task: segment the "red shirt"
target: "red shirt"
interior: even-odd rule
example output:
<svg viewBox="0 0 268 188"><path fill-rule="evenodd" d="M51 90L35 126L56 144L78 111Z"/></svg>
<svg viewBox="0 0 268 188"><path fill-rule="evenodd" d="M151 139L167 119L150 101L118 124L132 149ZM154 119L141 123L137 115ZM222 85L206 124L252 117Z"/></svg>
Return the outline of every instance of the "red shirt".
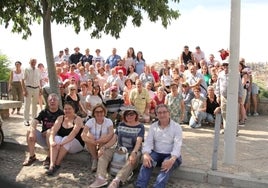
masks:
<svg viewBox="0 0 268 188"><path fill-rule="evenodd" d="M127 71L125 67L123 66L117 66L116 65L115 70L118 75L118 71L121 70L122 70L124 75L126 75Z"/></svg>
<svg viewBox="0 0 268 188"><path fill-rule="evenodd" d="M159 82L159 75L157 71L151 71L152 75L154 76L155 82Z"/></svg>
<svg viewBox="0 0 268 188"><path fill-rule="evenodd" d="M229 54L225 49L224 51L220 53L221 59L224 60L229 56Z"/></svg>

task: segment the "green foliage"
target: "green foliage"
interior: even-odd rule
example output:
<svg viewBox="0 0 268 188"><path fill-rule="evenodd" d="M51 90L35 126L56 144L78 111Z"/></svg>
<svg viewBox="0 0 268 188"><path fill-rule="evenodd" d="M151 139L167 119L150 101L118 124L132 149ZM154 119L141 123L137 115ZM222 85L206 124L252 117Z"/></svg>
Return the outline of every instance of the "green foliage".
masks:
<svg viewBox="0 0 268 188"><path fill-rule="evenodd" d="M0 0L0 25L4 24L6 28L12 23L12 32L22 33L24 39L32 35L30 27L34 21L40 23L40 20L49 19L50 22L55 22L58 24L73 25L75 31L78 34L82 27L86 30L91 29L91 37L100 38L104 33L109 34L117 38L119 38L121 31L126 25L129 18L133 25L139 27L146 12L150 21L155 22L160 20L165 29L172 19L177 19L180 15L178 10L169 9L169 1L167 0L102 0L33 0ZM178 4L179 0L172 0L174 2Z"/></svg>
<svg viewBox="0 0 268 188"><path fill-rule="evenodd" d="M259 89L259 98L267 98L268 100L268 92L266 88L265 90L265 88L260 86Z"/></svg>
<svg viewBox="0 0 268 188"><path fill-rule="evenodd" d="M4 55L0 54L0 80L3 81L8 81L10 72L9 68L8 68L10 63L6 55Z"/></svg>

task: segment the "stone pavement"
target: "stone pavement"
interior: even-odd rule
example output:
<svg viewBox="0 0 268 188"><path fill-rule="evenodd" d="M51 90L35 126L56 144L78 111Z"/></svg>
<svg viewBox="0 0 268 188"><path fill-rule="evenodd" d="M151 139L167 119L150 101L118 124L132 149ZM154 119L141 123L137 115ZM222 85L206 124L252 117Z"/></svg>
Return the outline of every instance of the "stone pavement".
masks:
<svg viewBox="0 0 268 188"><path fill-rule="evenodd" d="M229 165L223 164L224 144L223 135L220 135L218 158L218 166L217 170L211 170L212 156L213 149L214 129L211 127L202 127L198 129L191 129L186 125L182 125L183 131L183 139L182 154L183 162L180 168L172 176L171 181L176 182L178 178L202 183L214 184L216 188L220 185L224 186L250 188L268 188L268 154L267 150L268 146L268 116L259 116L257 117L249 117L246 123L245 127L240 127L239 135L236 141L236 163L233 165ZM10 118L5 120L3 127L5 135L5 141L9 143L8 145L17 146L24 149L26 144L25 136L27 128L23 124L23 116L15 115L11 115ZM76 155L69 156L68 159L84 161L87 165L89 161L87 152L83 152ZM41 153L42 153L42 150L37 150Z"/></svg>

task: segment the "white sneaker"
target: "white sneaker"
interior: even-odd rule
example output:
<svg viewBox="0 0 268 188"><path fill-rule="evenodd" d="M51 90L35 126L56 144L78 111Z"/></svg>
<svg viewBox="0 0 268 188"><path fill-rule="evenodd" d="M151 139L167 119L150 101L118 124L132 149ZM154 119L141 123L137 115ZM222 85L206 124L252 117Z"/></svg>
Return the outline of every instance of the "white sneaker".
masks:
<svg viewBox="0 0 268 188"><path fill-rule="evenodd" d="M201 127L201 123L197 124L194 128L198 128Z"/></svg>
<svg viewBox="0 0 268 188"><path fill-rule="evenodd" d="M259 116L259 113L256 112L252 115L256 117L257 116Z"/></svg>

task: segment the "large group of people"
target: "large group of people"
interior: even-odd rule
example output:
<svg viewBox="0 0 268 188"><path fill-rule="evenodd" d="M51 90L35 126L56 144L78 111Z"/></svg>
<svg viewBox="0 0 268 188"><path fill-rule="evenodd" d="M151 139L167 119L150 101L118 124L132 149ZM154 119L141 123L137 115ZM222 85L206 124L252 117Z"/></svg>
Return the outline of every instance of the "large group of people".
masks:
<svg viewBox="0 0 268 188"><path fill-rule="evenodd" d="M216 114L221 112L223 119L223 127L226 126L226 102L228 83L228 63L227 53L221 61L214 60L214 55L210 54L208 60L199 46L196 47L195 52L191 52L188 46L185 46L177 61L163 60L163 66L158 72L154 65L147 64L140 50L136 55L133 47L129 48L123 58L117 54L116 48L112 48L112 53L106 60L100 55L101 50L97 48L95 56L91 55L89 49L85 49L85 54L80 53L79 47L74 47L74 54L69 54L69 48L62 50L54 59L59 86L60 96L50 92L47 73L40 62L36 67L37 59L30 59L29 66L22 71L21 62L17 61L15 70L11 71L9 85L15 100L24 100L24 125L29 127L27 134L27 140L29 151L29 155L22 165L29 166L36 160L34 149L36 143L48 149L47 156L43 163L47 169L46 174L51 176L59 169L64 156L68 153L76 153L82 151L85 147L91 156L91 171L97 173L95 181L89 187L100 187L108 184L108 168L117 147L125 146L130 156L126 163L109 184L110 188L119 187L120 183L125 183L137 168L143 155L143 162L136 183L136 187L147 187L149 179L155 166L160 166L161 170L153 187L164 187L173 170L181 164L182 131L180 124L187 124L192 128L200 128L204 122L214 125ZM259 89L253 82L250 68L245 65L245 61L241 58L239 71L241 76L237 84L239 84L239 123L244 124L248 115L258 116L256 98ZM144 123L152 123L147 138L144 138ZM253 101L253 110L249 109L251 97ZM37 107L38 101L41 109L37 116ZM42 124L42 130L38 131L37 124ZM61 102L63 106L62 111L59 106ZM32 111L30 119L30 108L32 104ZM43 103L47 105L43 110ZM21 113L18 107L17 114ZM15 108L11 114L15 113Z"/></svg>

